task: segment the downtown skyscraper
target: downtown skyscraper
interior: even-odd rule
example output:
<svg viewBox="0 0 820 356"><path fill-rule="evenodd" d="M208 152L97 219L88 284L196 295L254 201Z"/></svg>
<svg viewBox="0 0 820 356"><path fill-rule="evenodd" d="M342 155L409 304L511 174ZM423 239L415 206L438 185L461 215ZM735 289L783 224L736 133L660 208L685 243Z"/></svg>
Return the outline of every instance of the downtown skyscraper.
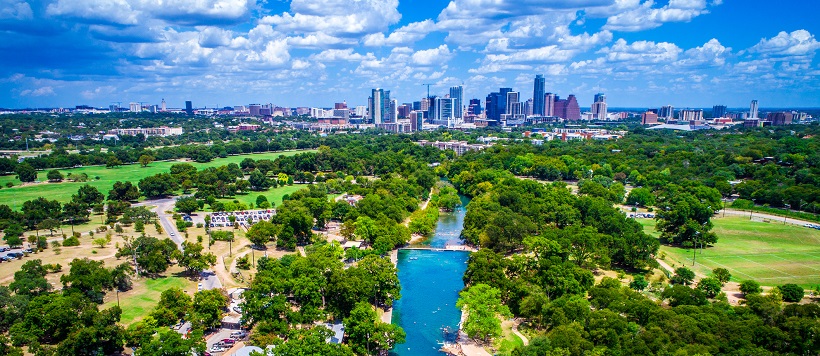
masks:
<svg viewBox="0 0 820 356"><path fill-rule="evenodd" d="M599 93L594 96L594 101L591 107L592 116L596 120L607 120L607 110L606 97L604 93Z"/></svg>
<svg viewBox="0 0 820 356"><path fill-rule="evenodd" d="M535 76L534 84L533 99L532 114L538 116L545 116L545 78L541 74Z"/></svg>
<svg viewBox="0 0 820 356"><path fill-rule="evenodd" d="M374 124L380 124L384 123L388 120L390 120L391 113L390 106L390 91L377 88L371 90L371 95L368 99L368 122Z"/></svg>
<svg viewBox="0 0 820 356"><path fill-rule="evenodd" d="M459 86L455 86L450 88L450 98L454 99L453 106L452 111L453 109L453 117L460 120L463 116L463 86Z"/></svg>

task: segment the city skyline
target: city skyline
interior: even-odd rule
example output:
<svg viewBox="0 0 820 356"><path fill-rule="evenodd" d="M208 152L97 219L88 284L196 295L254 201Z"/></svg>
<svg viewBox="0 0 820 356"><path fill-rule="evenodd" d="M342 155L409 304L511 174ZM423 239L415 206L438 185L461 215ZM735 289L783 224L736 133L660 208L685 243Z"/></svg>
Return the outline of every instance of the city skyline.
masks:
<svg viewBox="0 0 820 356"><path fill-rule="evenodd" d="M371 88L386 88L399 103L416 101L426 95L425 83L432 83L431 95L444 96L450 88L464 84L461 104L505 87L519 93L522 104L533 96L533 77L543 74L546 93L575 94L583 111L589 109L594 94L605 93L607 107L674 107L709 108L716 104L736 108L748 106L751 99L760 99L764 107L820 107L820 66L816 57L820 44L815 37L820 28L810 17L812 4L787 2L773 6L764 1L672 0L665 2L612 0L493 2L455 0L422 4L394 0L258 2L254 0L146 1L48 0L44 1L0 0L0 35L3 52L22 54L0 56L0 107L12 108L87 105L106 107L112 103L143 102L158 104L164 98L170 107L181 107L190 99L199 108L264 102L280 105L328 107L337 101L366 106ZM732 19L751 24L765 22L767 26L741 25ZM533 97L534 108L544 104Z"/></svg>

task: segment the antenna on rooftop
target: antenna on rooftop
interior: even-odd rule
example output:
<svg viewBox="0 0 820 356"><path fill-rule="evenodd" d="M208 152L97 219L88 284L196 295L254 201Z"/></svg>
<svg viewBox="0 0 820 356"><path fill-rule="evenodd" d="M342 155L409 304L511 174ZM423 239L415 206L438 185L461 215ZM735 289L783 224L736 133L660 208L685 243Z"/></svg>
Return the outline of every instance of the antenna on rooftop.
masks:
<svg viewBox="0 0 820 356"><path fill-rule="evenodd" d="M430 87L431 85L435 85L436 84L425 83L420 85L426 85L427 87L427 98L430 98Z"/></svg>

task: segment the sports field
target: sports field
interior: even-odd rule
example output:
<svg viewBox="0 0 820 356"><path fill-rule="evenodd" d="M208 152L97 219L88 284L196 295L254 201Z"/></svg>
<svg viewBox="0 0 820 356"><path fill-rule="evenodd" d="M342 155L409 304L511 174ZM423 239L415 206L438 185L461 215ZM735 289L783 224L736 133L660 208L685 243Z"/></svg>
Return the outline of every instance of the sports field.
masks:
<svg viewBox="0 0 820 356"><path fill-rule="evenodd" d="M75 183L64 181L60 183L48 183L46 176L48 171L38 171L38 179L43 183L28 184L21 186L21 182L14 175L0 176L0 204L7 204L15 210L21 209L23 202L41 197L66 202L70 200L72 195L84 184L90 184L106 195L116 181L130 181L135 184L142 178L159 173L169 172L171 165L184 161L172 161L154 162L143 168L139 164L125 165L116 168L108 169L103 166L94 166L60 170L65 177L70 173L78 174L83 173L89 175L89 181L84 183L80 182ZM274 159L282 155L288 156L311 151L311 150L272 152L254 154L247 154L215 159L207 163L201 163L189 162L199 169L210 167L216 167L233 163L239 164L244 158L251 158L255 160L264 159ZM14 187L10 188L5 187L6 182L13 182ZM101 178L97 181L95 177Z"/></svg>
<svg viewBox="0 0 820 356"><path fill-rule="evenodd" d="M808 289L820 284L820 231L796 225L785 225L781 222L771 222L751 221L746 217L716 217L713 221L718 239L716 246L697 250L695 258L696 264L692 266L693 250L662 245L660 251L666 255L665 262L675 267L684 266L691 268L697 273L707 276L713 268L722 267L730 270L734 282L749 279L755 280L763 285L774 286L790 283L796 283ZM644 226L646 232L654 236L660 235L654 230L655 221L651 219L638 219Z"/></svg>

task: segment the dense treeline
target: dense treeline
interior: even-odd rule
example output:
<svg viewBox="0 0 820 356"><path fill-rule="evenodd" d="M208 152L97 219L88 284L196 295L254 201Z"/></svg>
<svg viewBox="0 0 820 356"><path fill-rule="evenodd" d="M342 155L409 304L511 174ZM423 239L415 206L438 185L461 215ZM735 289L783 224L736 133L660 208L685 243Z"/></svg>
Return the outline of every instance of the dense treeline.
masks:
<svg viewBox="0 0 820 356"><path fill-rule="evenodd" d="M306 350L324 350L320 354L331 355L374 355L389 350L396 344L404 341L405 334L400 327L378 321L373 307L389 308L394 300L400 298L400 287L395 266L385 257L368 255L347 269L342 262L344 252L338 244L324 244L312 247L306 257L288 255L279 259L263 258L259 260L258 272L249 289L244 292L243 323L255 329L251 340L258 345L277 345L273 353L278 355L305 354ZM307 331L297 326L308 325L325 320L343 320L347 336L345 344L337 346L326 346L324 326L316 326ZM312 337L314 332L324 337Z"/></svg>
<svg viewBox="0 0 820 356"><path fill-rule="evenodd" d="M530 345L516 349L512 354L517 356L606 354L615 355L807 355L816 354L820 348L815 330L819 327L820 307L815 303L803 305L793 304L783 305L777 297L755 295L747 296L746 305L734 307L723 301L708 303L704 296L696 297L698 291L682 285L669 288L669 298L677 298L678 302L674 307L665 307L626 287L616 280L605 278L599 284L589 290L589 298L579 295L564 296L545 303L533 320L545 330L544 335L533 339Z"/></svg>
<svg viewBox="0 0 820 356"><path fill-rule="evenodd" d="M480 153L469 153L453 164L457 172L464 170L478 171L484 168L507 170L514 175L527 176L545 180L593 180L611 192L613 201L622 198L623 192L616 188L610 190L611 186L617 184L645 187L653 191L661 189L671 183L695 181L716 189L726 198L736 194L739 198L751 200L758 204L820 213L820 129L816 126L795 126L769 130L717 131L682 133L678 132L644 130L640 126L618 141L577 141L573 142L549 141L540 146L521 144L492 147ZM594 184L587 190L598 191Z"/></svg>
<svg viewBox="0 0 820 356"><path fill-rule="evenodd" d="M451 168L454 184L463 192L473 196L465 219L462 237L469 243L501 253L519 252L530 243L533 236L557 242L560 246L554 246L567 251L562 259L566 261L571 253L576 254L572 259L580 266L597 266L608 267L612 265L628 268L641 268L654 264L653 256L659 246L658 241L644 233L641 225L632 219L628 219L609 202L599 197L575 196L560 183L547 185L530 180L523 180L512 177L508 172L493 170L482 170L475 173L467 170L459 172Z"/></svg>

